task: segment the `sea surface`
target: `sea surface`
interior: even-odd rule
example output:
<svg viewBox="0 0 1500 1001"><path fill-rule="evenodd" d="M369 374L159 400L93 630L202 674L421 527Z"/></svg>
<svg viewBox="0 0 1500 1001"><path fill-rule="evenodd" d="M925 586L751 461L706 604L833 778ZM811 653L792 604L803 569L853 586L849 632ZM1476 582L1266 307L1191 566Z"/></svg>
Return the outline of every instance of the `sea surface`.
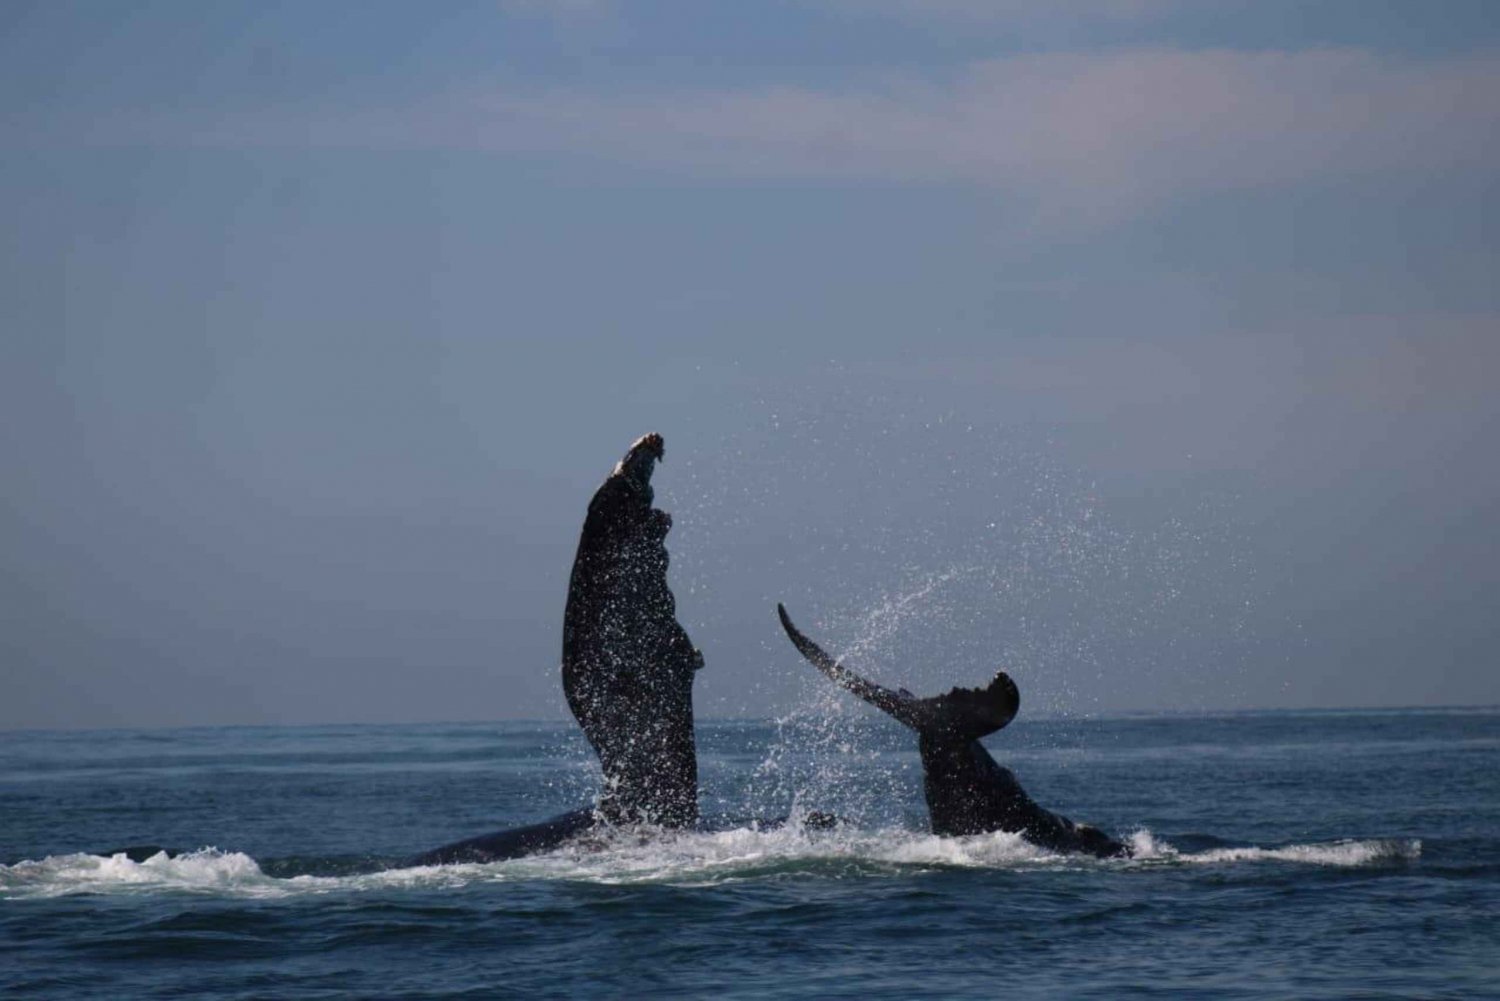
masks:
<svg viewBox="0 0 1500 1001"><path fill-rule="evenodd" d="M882 998L1500 998L1500 709L1255 713L1021 720L985 741L1041 804L1130 838L1136 858L1108 861L1051 855L1007 834L947 839L927 835L914 740L874 713L698 725L706 833L619 832L537 857L484 865L386 869L406 854L587 804L598 780L572 722L0 733L0 996L24 998L438 998L543 997ZM145 842L183 853L135 860L87 854ZM843 819L832 831L773 822L823 809Z"/></svg>

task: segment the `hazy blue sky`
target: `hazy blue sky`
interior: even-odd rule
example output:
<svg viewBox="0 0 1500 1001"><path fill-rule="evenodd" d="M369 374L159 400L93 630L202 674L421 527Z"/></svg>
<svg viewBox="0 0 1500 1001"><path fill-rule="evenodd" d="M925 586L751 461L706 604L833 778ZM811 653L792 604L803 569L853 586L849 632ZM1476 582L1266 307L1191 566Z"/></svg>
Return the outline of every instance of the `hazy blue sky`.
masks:
<svg viewBox="0 0 1500 1001"><path fill-rule="evenodd" d="M0 727L463 719L563 715L557 660L567 574L587 498L632 437L656 429L668 439L657 497L678 519L670 544L681 617L707 654L697 696L702 715L783 713L811 697L817 683L778 632L773 602L880 679L928 691L1010 668L1031 711L1500 702L1500 280L1500 7L1489 1L1196 3L1167 0L787 0L783 2L7 3L0 18Z"/></svg>

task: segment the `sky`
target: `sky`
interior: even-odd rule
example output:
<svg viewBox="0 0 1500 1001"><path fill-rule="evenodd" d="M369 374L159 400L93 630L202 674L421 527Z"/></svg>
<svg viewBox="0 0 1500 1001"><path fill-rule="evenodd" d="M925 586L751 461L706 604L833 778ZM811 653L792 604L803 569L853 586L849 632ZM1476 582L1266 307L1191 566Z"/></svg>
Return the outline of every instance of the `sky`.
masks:
<svg viewBox="0 0 1500 1001"><path fill-rule="evenodd" d="M0 10L0 729L564 718L558 663L566 580L588 497L632 439L654 429L668 442L656 497L676 518L669 545L680 616L708 661L695 690L700 716L783 716L819 696L821 683L779 634L774 605L869 676L925 693L1011 671L1028 713L1500 704L1500 280L1500 9L1487 0L1189 3L1172 0L769 0L756 4L550 0L467 3L11 2Z"/></svg>

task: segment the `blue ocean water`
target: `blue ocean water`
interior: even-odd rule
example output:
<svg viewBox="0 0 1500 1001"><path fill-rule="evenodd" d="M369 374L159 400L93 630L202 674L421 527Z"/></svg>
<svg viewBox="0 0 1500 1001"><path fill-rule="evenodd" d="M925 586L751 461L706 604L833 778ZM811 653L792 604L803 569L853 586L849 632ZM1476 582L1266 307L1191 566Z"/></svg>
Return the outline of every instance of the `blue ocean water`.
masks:
<svg viewBox="0 0 1500 1001"><path fill-rule="evenodd" d="M402 855L586 804L598 779L572 722L0 733L0 993L14 997L405 998L504 997L987 997L1500 998L1500 709L1257 713L1020 721L985 741L1042 804L1133 839L1134 860L1050 856L1007 834L945 840L926 835L914 741L872 713L766 722L699 722L704 810L713 832L671 835L631 832L508 863L382 870ZM845 823L825 832L765 823L812 808L836 812ZM136 861L83 854L142 842L188 853Z"/></svg>

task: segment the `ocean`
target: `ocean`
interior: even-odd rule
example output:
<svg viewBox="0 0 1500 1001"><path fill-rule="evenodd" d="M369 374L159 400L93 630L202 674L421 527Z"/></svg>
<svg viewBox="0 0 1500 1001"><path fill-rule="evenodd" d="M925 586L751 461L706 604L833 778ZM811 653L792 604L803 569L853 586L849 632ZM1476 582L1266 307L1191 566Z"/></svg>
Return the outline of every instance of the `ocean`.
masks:
<svg viewBox="0 0 1500 1001"><path fill-rule="evenodd" d="M1042 805L1130 839L1137 855L1127 861L1051 855L1007 834L941 839L926 834L915 741L892 722L860 709L773 721L699 721L704 833L619 832L545 855L492 864L387 870L393 860L440 844L585 805L599 777L572 721L0 733L0 996L24 998L912 998L1500 998L1500 709L1269 712L1023 719L985 741ZM87 854L146 842L174 850L140 861ZM831 831L773 822L819 809L842 818Z"/></svg>

